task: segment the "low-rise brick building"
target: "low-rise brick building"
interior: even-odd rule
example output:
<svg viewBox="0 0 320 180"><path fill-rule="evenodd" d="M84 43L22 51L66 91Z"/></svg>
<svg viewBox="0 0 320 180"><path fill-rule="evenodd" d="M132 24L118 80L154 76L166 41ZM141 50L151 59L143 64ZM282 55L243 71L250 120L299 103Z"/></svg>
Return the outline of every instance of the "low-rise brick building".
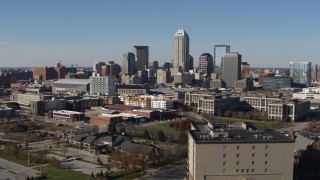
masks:
<svg viewBox="0 0 320 180"><path fill-rule="evenodd" d="M100 113L102 114L98 114L91 116L90 117L90 123L91 125L104 126L109 126L111 124L115 124L121 122L122 122L122 116L118 114L106 114Z"/></svg>

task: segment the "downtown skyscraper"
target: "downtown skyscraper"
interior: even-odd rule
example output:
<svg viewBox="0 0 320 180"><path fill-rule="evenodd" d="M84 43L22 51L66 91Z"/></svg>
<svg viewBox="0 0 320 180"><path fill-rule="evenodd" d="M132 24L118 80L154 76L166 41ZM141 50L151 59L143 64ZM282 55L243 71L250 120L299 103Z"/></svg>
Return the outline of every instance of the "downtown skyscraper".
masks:
<svg viewBox="0 0 320 180"><path fill-rule="evenodd" d="M217 74L219 79L221 79L222 75L222 68L221 70L222 63L222 59L224 55L224 54L229 53L230 53L230 45L220 44L218 45L214 45L213 63L213 69L214 73L216 73Z"/></svg>
<svg viewBox="0 0 320 180"><path fill-rule="evenodd" d="M123 74L134 75L137 73L137 67L135 59L135 55L133 53L129 52L127 53L125 53L123 57L123 61L122 72Z"/></svg>
<svg viewBox="0 0 320 180"><path fill-rule="evenodd" d="M178 69L181 68L182 70L182 72L188 72L189 70L189 37L185 30L184 30L182 26L175 34L174 41L174 54L173 67L174 69Z"/></svg>
<svg viewBox="0 0 320 180"><path fill-rule="evenodd" d="M312 77L312 81L318 82L318 64L312 64L312 73L311 71Z"/></svg>
<svg viewBox="0 0 320 180"><path fill-rule="evenodd" d="M145 70L143 69L148 69L149 61L149 47L147 46L134 46L133 49L133 53L134 53L137 66L137 70L140 71Z"/></svg>
<svg viewBox="0 0 320 180"><path fill-rule="evenodd" d="M210 77L213 72L213 58L211 54L207 53L203 53L199 58L199 63L198 67L199 71L207 75L207 77Z"/></svg>
<svg viewBox="0 0 320 180"><path fill-rule="evenodd" d="M241 79L241 67L242 57L239 53L235 52L231 52L233 53L228 53L223 56L222 61L222 79L225 83L226 84L226 88L233 88L234 86L234 82Z"/></svg>

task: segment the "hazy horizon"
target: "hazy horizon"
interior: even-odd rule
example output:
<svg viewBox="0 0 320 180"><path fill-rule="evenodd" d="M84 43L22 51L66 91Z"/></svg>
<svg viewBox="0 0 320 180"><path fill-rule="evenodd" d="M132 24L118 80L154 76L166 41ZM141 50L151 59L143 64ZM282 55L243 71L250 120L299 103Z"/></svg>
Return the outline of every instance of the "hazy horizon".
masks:
<svg viewBox="0 0 320 180"><path fill-rule="evenodd" d="M122 65L122 57L125 52L131 52L134 45L149 45L150 61L156 60L161 64L170 61L173 57L173 40L175 32L183 25L190 38L190 53L194 58L196 67L200 55L205 52L213 54L213 44L229 44L232 51L239 52L242 56L244 61L249 63L251 67L276 67L288 68L290 61L309 61L313 63L318 63L318 55L317 51L320 46L320 26L317 19L320 15L318 9L320 2L313 0L305 2L293 0L275 1L277 0L263 1L246 0L240 1L184 1L180 0L174 1L149 1L145 0L137 1L122 0L116 1L64 1L60 0L50 1L30 0L32 1L1 1L0 14L3 18L2 23L0 42L0 59L2 67L22 67L29 66L34 67L53 66L61 60L64 65L76 64L86 67L91 67L93 63L101 61L107 62L112 60Z"/></svg>

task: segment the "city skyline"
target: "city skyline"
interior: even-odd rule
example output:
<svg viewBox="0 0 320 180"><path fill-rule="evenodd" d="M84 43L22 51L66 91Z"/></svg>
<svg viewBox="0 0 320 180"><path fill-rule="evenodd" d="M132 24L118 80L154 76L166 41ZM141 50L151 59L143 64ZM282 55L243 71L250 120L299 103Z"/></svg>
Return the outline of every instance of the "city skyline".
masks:
<svg viewBox="0 0 320 180"><path fill-rule="evenodd" d="M189 1L167 1L155 2L141 1L140 3L128 1L107 2L101 1L90 2L80 1L63 1L45 2L36 0L24 2L6 1L1 3L0 14L3 18L2 23L0 42L0 59L2 67L22 67L27 66L32 67L53 66L61 60L63 64L78 64L82 66L90 66L95 62L102 62L114 61L121 64L123 53L131 51L133 46L149 46L149 61L157 61L161 64L168 62L174 58L172 38L179 27L183 25L190 37L190 55L198 57L205 52L213 54L214 44L227 44L231 46L231 51L238 52L243 55L243 60L249 63L253 67L289 67L289 61L308 61L318 64L317 47L320 47L320 37L319 33L320 27L316 22L320 14L316 9L320 3L316 1L301 2L297 1L275 1L259 2L248 0L239 2L235 1L222 2L218 1L193 2ZM196 57L194 64L199 64Z"/></svg>

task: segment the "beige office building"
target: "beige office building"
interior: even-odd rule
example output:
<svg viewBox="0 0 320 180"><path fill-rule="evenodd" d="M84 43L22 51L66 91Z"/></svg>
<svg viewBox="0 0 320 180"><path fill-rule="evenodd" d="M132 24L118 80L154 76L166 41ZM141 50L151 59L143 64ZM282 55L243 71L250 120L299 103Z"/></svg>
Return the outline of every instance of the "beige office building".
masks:
<svg viewBox="0 0 320 180"><path fill-rule="evenodd" d="M49 100L52 99L53 96L51 95L43 94L39 94L21 93L14 93L10 96L10 100L13 101L17 102L20 106L21 108L25 108L30 109L30 103L33 101Z"/></svg>
<svg viewBox="0 0 320 180"><path fill-rule="evenodd" d="M240 108L241 107L240 98L240 97L233 96L233 97L217 95L215 96L207 98L209 97L198 98L197 108L197 112L200 114L218 114L218 112L221 112L227 110L236 110Z"/></svg>
<svg viewBox="0 0 320 180"><path fill-rule="evenodd" d="M188 179L191 180L273 180L293 180L294 140L276 132L263 130L258 128L251 124L246 124L239 122L233 124L229 124L224 122L216 122L212 123L192 123L191 129L188 134Z"/></svg>
<svg viewBox="0 0 320 180"><path fill-rule="evenodd" d="M170 71L161 69L158 69L157 72L157 84L164 84L169 83L170 75Z"/></svg>

